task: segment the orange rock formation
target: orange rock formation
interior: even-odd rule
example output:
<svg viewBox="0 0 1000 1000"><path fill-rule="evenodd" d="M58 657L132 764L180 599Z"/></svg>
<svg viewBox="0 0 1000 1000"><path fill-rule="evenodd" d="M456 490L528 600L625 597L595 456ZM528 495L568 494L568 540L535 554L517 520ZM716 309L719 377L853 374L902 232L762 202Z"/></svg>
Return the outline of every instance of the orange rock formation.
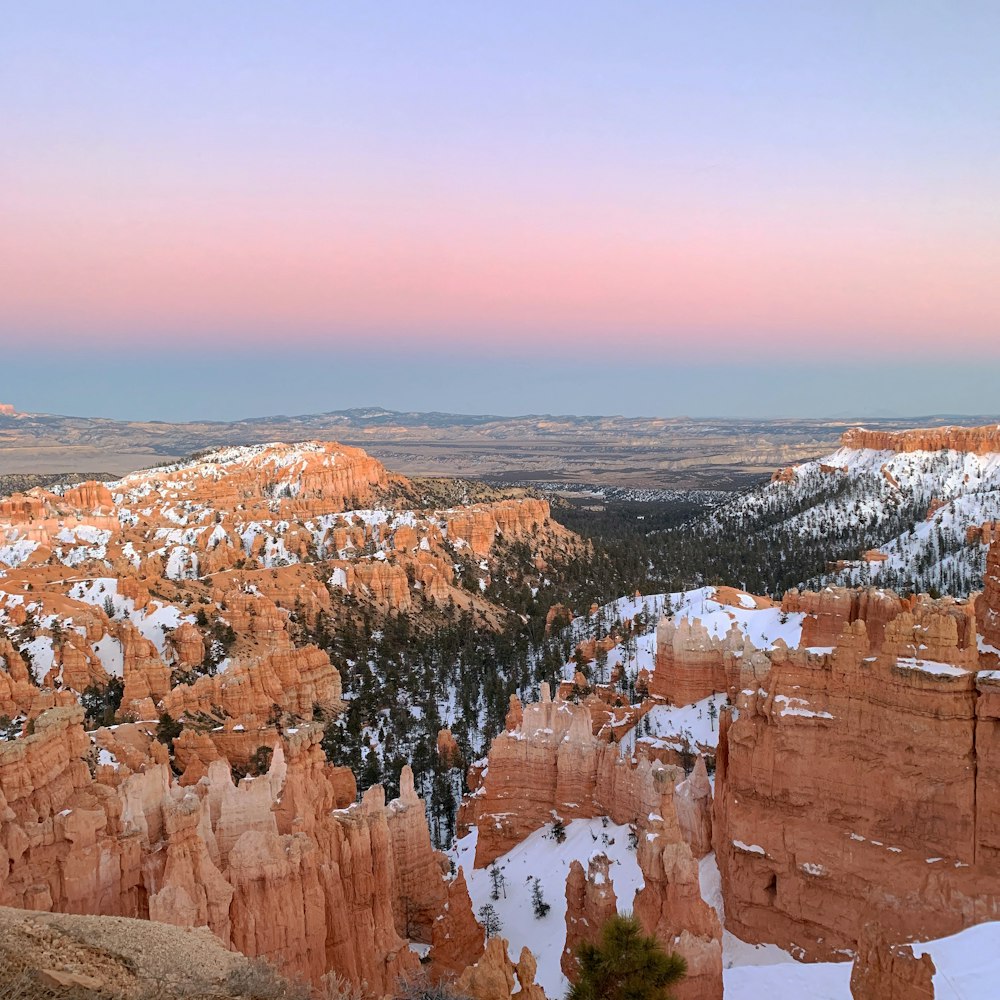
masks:
<svg viewBox="0 0 1000 1000"><path fill-rule="evenodd" d="M904 452L933 451L949 449L980 454L1000 452L1000 425L988 425L974 428L952 426L939 428L896 431L878 431L861 428L850 429L842 435L841 444L846 448Z"/></svg>
<svg viewBox="0 0 1000 1000"><path fill-rule="evenodd" d="M479 831L475 862L477 867L485 866L557 815L564 821L607 814L615 823L635 823L639 843L638 860L647 885L636 897L635 910L647 931L682 953L689 963L689 975L676 992L680 1000L704 1000L721 996L721 929L714 911L701 898L698 881L698 866L677 819L673 794L681 772L643 758L634 764L620 755L618 746L595 738L587 706L551 699L544 684L541 702L523 706L519 728L500 734L492 743L481 791L468 802L464 822L477 822Z"/></svg>
<svg viewBox="0 0 1000 1000"><path fill-rule="evenodd" d="M1000 539L993 542L988 554L983 593L976 603L978 626L984 641L995 648L1000 650Z"/></svg>
<svg viewBox="0 0 1000 1000"><path fill-rule="evenodd" d="M80 724L82 712L76 707L50 710L37 718L33 735L0 746L0 904L66 912L146 917L183 926L208 925L224 942L250 956L262 956L316 983L329 968L381 992L391 988L397 976L418 967L397 927L407 911L422 915L411 935L430 944L430 919L452 895L442 872L447 868L432 850L422 805L413 793L412 776L403 772L403 798L386 806L378 785L353 805L353 780L346 799L339 769L326 764L318 744L321 727L306 726L276 748L268 774L233 785L226 762L214 761L203 778L186 789L171 781L168 768L146 757L143 770L133 773L122 763L98 766L96 780L89 770L90 742ZM468 949L475 951L475 934L463 929Z"/></svg>
<svg viewBox="0 0 1000 1000"><path fill-rule="evenodd" d="M739 694L737 721L722 717L717 761L714 840L723 882L729 927L741 938L803 948L810 956L832 958L855 947L860 927L870 918L881 922L893 939L940 937L995 914L1000 902L1000 814L995 766L998 759L1000 680L977 672L978 658L968 605L925 601L887 621L870 624L847 613L827 616L839 632L833 654L775 649L767 679Z"/></svg>
<svg viewBox="0 0 1000 1000"><path fill-rule="evenodd" d="M561 967L564 974L572 983L577 979L577 968L576 949L582 942L598 942L603 925L617 913L617 900L609 872L609 860L604 854L591 856L586 872L579 861L572 862L566 884L566 941L561 960Z"/></svg>

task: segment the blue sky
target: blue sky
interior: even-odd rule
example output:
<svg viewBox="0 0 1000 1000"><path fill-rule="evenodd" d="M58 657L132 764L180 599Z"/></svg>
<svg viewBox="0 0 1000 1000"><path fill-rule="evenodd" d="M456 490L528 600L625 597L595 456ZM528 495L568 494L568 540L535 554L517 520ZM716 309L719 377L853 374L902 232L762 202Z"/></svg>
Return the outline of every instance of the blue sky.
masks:
<svg viewBox="0 0 1000 1000"><path fill-rule="evenodd" d="M994 2L528 3L122 3L38 0L8 9L0 43L0 217L0 348L0 397L30 409L181 417L314 409L351 404L515 412L581 408L580 395L607 412L910 413L989 410L1000 360L1000 5ZM207 372L238 370L241 378L207 387Z"/></svg>

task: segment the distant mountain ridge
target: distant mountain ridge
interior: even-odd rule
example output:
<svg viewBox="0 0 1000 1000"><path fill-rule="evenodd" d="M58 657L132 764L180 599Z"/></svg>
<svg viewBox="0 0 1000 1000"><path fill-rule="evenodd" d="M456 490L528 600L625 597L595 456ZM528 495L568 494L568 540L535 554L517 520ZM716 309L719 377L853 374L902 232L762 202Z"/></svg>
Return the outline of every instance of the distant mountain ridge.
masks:
<svg viewBox="0 0 1000 1000"><path fill-rule="evenodd" d="M235 421L146 422L41 414L0 413L0 476L105 470L116 475L178 459L207 448L324 438L362 447L389 466L411 476L514 479L520 481L583 483L629 488L676 489L735 489L767 478L774 469L821 455L835 448L841 433L853 424L846 420L770 420L532 414L513 417L390 410L378 406L290 416L253 417ZM953 415L906 420L864 420L865 425L879 432L941 427L957 421ZM975 417L965 422L987 423L988 417Z"/></svg>

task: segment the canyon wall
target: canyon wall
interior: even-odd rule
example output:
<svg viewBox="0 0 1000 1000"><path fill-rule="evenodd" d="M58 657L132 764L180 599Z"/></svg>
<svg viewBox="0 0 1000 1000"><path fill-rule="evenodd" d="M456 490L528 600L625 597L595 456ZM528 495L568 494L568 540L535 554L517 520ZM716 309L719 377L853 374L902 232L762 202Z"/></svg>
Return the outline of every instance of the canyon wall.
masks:
<svg viewBox="0 0 1000 1000"><path fill-rule="evenodd" d="M983 592L976 604L978 626L984 642L1000 651L1000 540L996 540L991 546L988 552Z"/></svg>
<svg viewBox="0 0 1000 1000"><path fill-rule="evenodd" d="M939 937L1000 914L1000 815L996 771L1000 742L997 714L1000 684L992 673L976 673L978 656L968 608L937 608L929 602L876 627L877 643L864 620L845 621L833 653L775 649L766 681L739 693L735 721L729 712L721 720L716 779L714 841L724 889L728 928L744 940L773 942L811 958L837 959L854 949L865 921L878 919L893 940Z"/></svg>
<svg viewBox="0 0 1000 1000"><path fill-rule="evenodd" d="M674 804L675 788L684 772L643 758L635 762L621 756L620 747L594 737L591 715L586 706L551 698L545 684L540 702L522 707L513 698L506 731L493 739L483 782L464 806L461 823L476 823L479 831L475 860L476 868L484 867L558 816L562 821L606 815L618 824L634 824L637 832L637 859L646 883L635 898L635 912L648 933L653 933L668 947L681 953L688 962L688 977L674 991L679 1000L714 1000L722 995L721 929L715 912L700 898L698 864L686 839ZM709 801L698 793L685 800L685 809L708 808ZM689 828L705 829L688 817Z"/></svg>
<svg viewBox="0 0 1000 1000"><path fill-rule="evenodd" d="M949 427L895 431L883 431L854 428L847 431L842 435L841 444L845 448L903 452L951 450L983 454L1000 452L1000 425L987 425L973 428L953 426Z"/></svg>

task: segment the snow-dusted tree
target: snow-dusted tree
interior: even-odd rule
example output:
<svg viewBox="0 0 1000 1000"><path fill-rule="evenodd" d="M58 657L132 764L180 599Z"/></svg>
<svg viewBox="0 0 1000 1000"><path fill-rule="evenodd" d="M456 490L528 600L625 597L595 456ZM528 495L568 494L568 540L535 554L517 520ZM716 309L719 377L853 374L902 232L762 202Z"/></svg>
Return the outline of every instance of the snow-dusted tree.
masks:
<svg viewBox="0 0 1000 1000"><path fill-rule="evenodd" d="M534 914L537 919L544 918L552 908L544 899L541 883L539 877L532 877L532 902Z"/></svg>
<svg viewBox="0 0 1000 1000"><path fill-rule="evenodd" d="M488 870L491 882L491 900L496 901L501 897L501 893L506 900L505 877L495 860Z"/></svg>
<svg viewBox="0 0 1000 1000"><path fill-rule="evenodd" d="M498 936L502 928L499 916L494 906L489 902L479 908L478 913L479 922L482 926L487 938L492 938Z"/></svg>

